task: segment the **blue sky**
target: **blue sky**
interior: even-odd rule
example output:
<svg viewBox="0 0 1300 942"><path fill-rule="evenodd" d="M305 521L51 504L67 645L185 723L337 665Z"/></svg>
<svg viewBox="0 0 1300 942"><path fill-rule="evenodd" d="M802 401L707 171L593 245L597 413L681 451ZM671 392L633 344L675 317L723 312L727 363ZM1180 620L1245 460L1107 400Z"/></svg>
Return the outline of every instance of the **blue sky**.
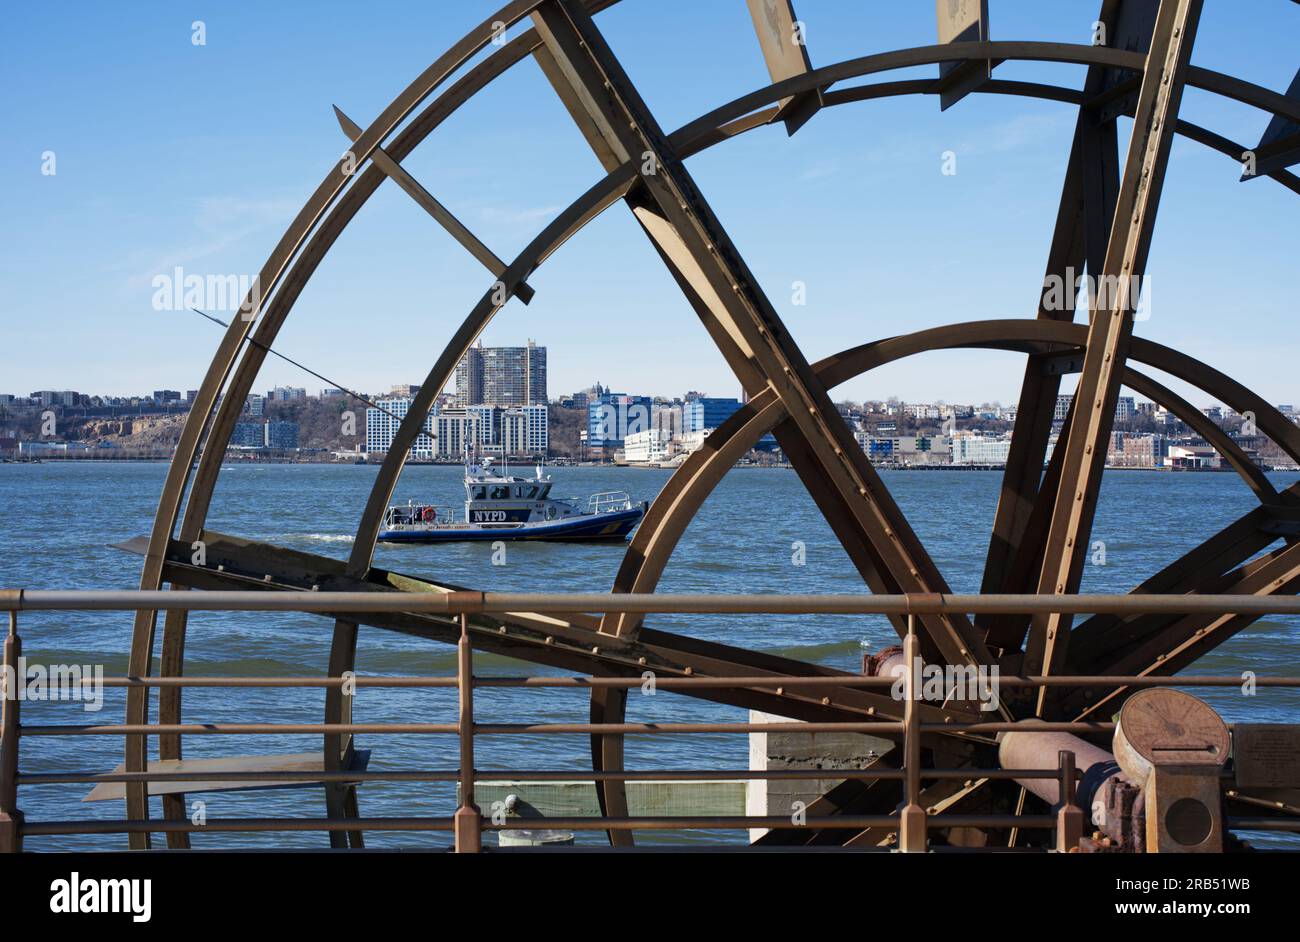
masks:
<svg viewBox="0 0 1300 942"><path fill-rule="evenodd" d="M363 127L438 54L500 5L496 2L136 2L9 5L0 39L0 110L7 146L0 150L0 337L0 393L52 388L118 395L197 386L221 334L192 313L154 310L151 280L177 266L197 274L253 274L346 144L329 107L336 103ZM934 98L898 98L825 109L791 139L781 127L759 129L690 159L691 172L810 360L876 338L954 321L1033 316L1074 121L1070 105L974 94L942 115ZM1239 166L1218 153L1181 138L1175 145L1148 270L1152 315L1137 332L1201 357L1279 403L1300 401L1293 337L1297 197L1268 179L1238 184ZM633 393L736 395L738 386L630 215L618 204L560 250L530 281L538 293L530 307L511 302L483 336L486 343L548 345L552 396L599 382ZM280 335L277 347L346 385L370 392L422 379L442 345L493 279L399 190L386 182L327 256ZM546 222L600 177L601 170L531 59L519 64L435 132L404 164L502 258L512 258ZM668 130L769 81L743 0L625 0L596 20L662 125ZM1284 92L1300 63L1300 6L1287 0L1206 0L1193 62ZM840 387L836 398L1012 402L1018 394L1021 359L1009 354L952 351L898 363ZM797 3L814 66L935 40L931 0L803 0ZM991 0L992 38L1088 42L1099 0ZM1191 89L1181 115L1250 147L1268 120L1254 109ZM997 76L1080 87L1081 67L1004 62ZM257 384L322 385L284 363L271 361ZM957 175L941 175L941 154L956 152ZM191 44L193 20L206 24L206 46ZM806 283L807 305L791 304L794 281ZM55 152L56 175L40 173L45 151ZM890 77L931 76L930 67Z"/></svg>

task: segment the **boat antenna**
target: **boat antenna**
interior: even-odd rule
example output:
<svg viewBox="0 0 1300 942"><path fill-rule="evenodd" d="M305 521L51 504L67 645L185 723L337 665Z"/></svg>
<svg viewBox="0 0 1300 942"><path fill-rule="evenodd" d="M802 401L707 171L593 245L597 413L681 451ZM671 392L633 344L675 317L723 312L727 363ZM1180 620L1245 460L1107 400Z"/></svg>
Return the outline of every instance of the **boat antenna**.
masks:
<svg viewBox="0 0 1300 942"><path fill-rule="evenodd" d="M403 418L380 406L358 393L328 378L293 359L273 349L268 345L256 340L251 335L245 338L247 342L293 365L328 384L332 387L339 389L370 407L384 413L400 423ZM190 310L216 324L228 329L229 324L216 317L206 313L192 306Z"/></svg>

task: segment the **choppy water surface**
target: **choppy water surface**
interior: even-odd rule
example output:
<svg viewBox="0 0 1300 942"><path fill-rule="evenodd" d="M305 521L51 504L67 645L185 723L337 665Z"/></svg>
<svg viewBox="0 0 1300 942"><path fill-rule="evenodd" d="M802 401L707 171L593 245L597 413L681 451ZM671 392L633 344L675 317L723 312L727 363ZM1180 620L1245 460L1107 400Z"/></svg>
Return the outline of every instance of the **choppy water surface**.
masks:
<svg viewBox="0 0 1300 942"><path fill-rule="evenodd" d="M148 531L166 469L162 464L47 463L0 466L0 586L39 588L135 588L141 560L108 545ZM726 477L687 532L661 583L660 590L684 592L859 592L862 582L793 472L738 468ZM1125 591L1251 508L1255 499L1235 475L1114 472L1106 476L1094 539L1105 541L1107 565L1086 568L1083 591ZM368 466L237 465L224 468L208 525L213 529L343 560L376 469ZM509 543L506 566L492 566L490 545L380 546L377 566L490 591L608 591L622 554L620 546ZM886 481L955 592L977 592L1000 476L994 472L886 472ZM331 621L303 614L195 613L186 642L187 673L198 675L317 675L325 672ZM655 627L856 670L863 651L892 644L896 637L884 619L836 616L655 616ZM19 620L27 657L34 663L103 664L107 674L124 674L131 627L130 613L27 613ZM319 722L325 697L320 690L187 690L185 721ZM1200 662L1197 673L1295 674L1300 622L1275 617L1256 623ZM630 737L629 768L747 767L745 736ZM577 735L479 738L477 764L481 768L590 768L587 740ZM479 722L586 721L588 701L580 691L488 689L475 695ZM357 670L377 674L453 673L454 649L372 629L362 629ZM360 691L354 711L358 722L451 722L456 714L454 690L371 690ZM121 761L121 737L25 739L22 757L24 771L109 770ZM453 738L359 736L358 747L374 749L371 768L452 769L458 762ZM319 789L203 795L210 817L323 813ZM363 815L449 814L454 794L444 785L368 784L360 792ZM636 500L653 498L670 474L656 469L556 469L557 495L627 489ZM82 804L85 786L27 786L20 797L29 819L119 817L121 802ZM630 699L632 721L744 721L743 711L663 693ZM1300 694L1268 689L1249 699L1232 690L1203 693L1229 720L1297 721ZM319 748L319 737L187 737L187 757L306 751ZM395 495L448 504L463 500L458 467L420 466L408 468ZM78 704L26 703L24 723L120 722L125 697L109 690L102 713L86 714ZM121 848L121 837L30 838L33 848ZM480 674L546 673L542 668L480 654L475 665ZM445 844L445 835L367 834L372 845ZM195 846L266 845L272 837L196 835ZM791 565L793 542L806 546L806 566ZM1273 475L1279 487L1296 476Z"/></svg>

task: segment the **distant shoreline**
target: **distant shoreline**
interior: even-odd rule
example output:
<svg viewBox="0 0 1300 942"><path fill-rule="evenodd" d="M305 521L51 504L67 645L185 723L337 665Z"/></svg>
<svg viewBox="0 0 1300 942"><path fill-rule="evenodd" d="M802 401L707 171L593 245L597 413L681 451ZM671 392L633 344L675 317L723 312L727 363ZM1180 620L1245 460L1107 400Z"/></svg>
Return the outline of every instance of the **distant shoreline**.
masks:
<svg viewBox="0 0 1300 942"><path fill-rule="evenodd" d="M128 456L100 457L43 456L38 459L17 458L0 460L0 465L57 464L146 464L171 463L171 457ZM363 462L265 458L255 460L241 459L222 462L223 467L260 466L268 465L289 466L380 467L381 461ZM875 470L894 472L955 472L1004 471L1006 465L898 465L874 464ZM1234 473L1231 467L1189 469L1185 468L1107 466L1106 471L1173 473L1179 474ZM548 468L585 468L676 471L677 466L632 464L578 463L546 463ZM794 470L790 464L737 464L730 470ZM460 461L413 460L406 462L406 467L456 467L462 465ZM1300 467L1260 466L1265 472L1288 473L1300 472ZM533 465L531 461L512 462L520 467Z"/></svg>

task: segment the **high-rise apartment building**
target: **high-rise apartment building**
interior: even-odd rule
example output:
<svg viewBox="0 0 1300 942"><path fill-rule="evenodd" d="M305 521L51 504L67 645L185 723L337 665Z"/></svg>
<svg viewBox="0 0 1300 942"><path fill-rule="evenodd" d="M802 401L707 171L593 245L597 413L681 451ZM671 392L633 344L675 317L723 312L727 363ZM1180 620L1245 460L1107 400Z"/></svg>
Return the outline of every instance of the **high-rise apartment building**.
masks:
<svg viewBox="0 0 1300 942"><path fill-rule="evenodd" d="M471 348L457 365L455 404L459 407L486 405L513 408L547 404L547 370L546 349L530 340L526 347L485 347L477 345Z"/></svg>

